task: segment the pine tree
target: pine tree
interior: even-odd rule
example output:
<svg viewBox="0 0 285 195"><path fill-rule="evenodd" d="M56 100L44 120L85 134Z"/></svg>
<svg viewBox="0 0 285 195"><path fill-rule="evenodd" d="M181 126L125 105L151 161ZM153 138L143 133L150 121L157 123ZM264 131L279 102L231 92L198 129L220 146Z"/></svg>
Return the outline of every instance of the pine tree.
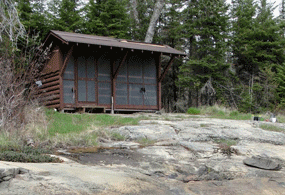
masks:
<svg viewBox="0 0 285 195"><path fill-rule="evenodd" d="M167 0L166 3L166 7L159 20L156 36L155 34L154 39L155 43L165 44L177 49L182 50L181 46L183 42L181 37L182 33L182 26L180 25L181 21L181 11L183 7L183 0ZM177 108L176 103L180 98L179 90L179 86L177 85L179 69L182 63L182 59L179 58L174 61L171 68L165 78L162 87L162 98L163 96L162 102L165 108L169 108L170 111L176 110L179 111L183 111L182 108ZM166 66L164 63L161 65Z"/></svg>
<svg viewBox="0 0 285 195"><path fill-rule="evenodd" d="M87 10L85 28L84 32L90 34L100 35L105 36L110 36L118 38L129 38L128 34L129 32L129 26L130 26L128 17L127 12L125 8L126 4L125 1L120 0L116 0L98 1L90 0L85 9Z"/></svg>
<svg viewBox="0 0 285 195"><path fill-rule="evenodd" d="M30 36L35 36L39 35L42 40L43 38L49 30L50 29L48 23L48 22L45 16L46 10L44 10L44 1L42 0L17 0L17 8L19 13L19 17L27 32Z"/></svg>
<svg viewBox="0 0 285 195"><path fill-rule="evenodd" d="M277 71L276 79L278 86L277 90L279 103L280 103L279 107L284 108L285 106L285 64L283 63L282 65L278 66Z"/></svg>
<svg viewBox="0 0 285 195"><path fill-rule="evenodd" d="M229 18L227 15L228 8L224 0L207 1L203 0L195 1L193 0L188 3L187 9L185 9L183 14L185 19L184 24L185 37L187 37L187 44L189 52L189 61L180 68L181 73L179 76L179 83L183 86L189 88L189 91L195 91L196 105L198 105L199 99L199 91L210 78L215 83L222 83L226 80L225 73L229 66L225 60L225 56L227 49L227 43Z"/></svg>
<svg viewBox="0 0 285 195"><path fill-rule="evenodd" d="M19 18L22 23L26 29L29 29L31 25L30 23L32 12L32 7L30 1L31 0L17 0L17 7L19 14Z"/></svg>
<svg viewBox="0 0 285 195"><path fill-rule="evenodd" d="M79 8L79 5L78 0L54 0L50 2L49 6L50 12L49 16L51 24L51 26L54 30L58 30L70 32L80 32L82 28L82 24L83 22L80 15L81 11Z"/></svg>
<svg viewBox="0 0 285 195"><path fill-rule="evenodd" d="M233 18L238 18L233 24L233 53L235 66L237 75L243 85L242 89L243 93L241 95L249 100L251 105L246 111L256 110L260 107L272 107L274 103L274 98L269 99L264 97L268 97L268 93L273 93L273 91L264 90L269 83L267 82L272 75L271 72L276 72L276 67L284 62L284 57L283 53L284 41L281 35L281 28L276 19L273 18L273 10L272 5L265 0L260 0L258 5L252 0L243 0L238 2L233 13Z"/></svg>

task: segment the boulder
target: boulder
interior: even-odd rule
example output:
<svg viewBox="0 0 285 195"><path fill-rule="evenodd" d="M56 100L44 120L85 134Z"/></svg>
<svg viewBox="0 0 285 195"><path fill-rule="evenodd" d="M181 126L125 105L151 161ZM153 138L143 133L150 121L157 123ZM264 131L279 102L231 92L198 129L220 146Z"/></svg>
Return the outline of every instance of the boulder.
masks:
<svg viewBox="0 0 285 195"><path fill-rule="evenodd" d="M246 165L257 168L268 170L280 170L282 168L280 164L274 161L272 158L264 156L252 156L251 158L247 158L243 160L243 163Z"/></svg>

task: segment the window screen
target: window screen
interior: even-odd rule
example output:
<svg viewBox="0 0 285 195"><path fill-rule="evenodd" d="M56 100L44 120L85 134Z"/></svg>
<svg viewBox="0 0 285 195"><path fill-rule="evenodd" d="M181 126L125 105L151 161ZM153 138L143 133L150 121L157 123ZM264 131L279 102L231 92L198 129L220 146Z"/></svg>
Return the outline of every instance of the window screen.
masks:
<svg viewBox="0 0 285 195"><path fill-rule="evenodd" d="M73 94L74 86L74 81L67 80L63 80L63 89L64 99L64 103L74 103L74 92Z"/></svg>
<svg viewBox="0 0 285 195"><path fill-rule="evenodd" d="M64 79L74 79L74 57L72 56L71 55L69 59L65 70L63 76Z"/></svg>

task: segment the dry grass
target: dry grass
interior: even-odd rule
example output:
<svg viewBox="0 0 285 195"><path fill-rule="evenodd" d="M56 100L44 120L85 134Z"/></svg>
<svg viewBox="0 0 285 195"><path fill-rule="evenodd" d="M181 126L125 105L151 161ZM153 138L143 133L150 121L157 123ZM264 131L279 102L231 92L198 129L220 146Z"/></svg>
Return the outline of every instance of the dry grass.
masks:
<svg viewBox="0 0 285 195"><path fill-rule="evenodd" d="M26 140L33 139L35 147L56 148L64 148L72 146L81 147L90 147L98 145L98 138L102 138L108 140L125 140L125 137L117 133L107 130L107 126L117 126L131 124L137 124L140 118L129 118L117 117L106 115L78 115L57 113L52 110L47 110L45 107L31 106L25 109L26 123L25 130L22 134L21 139L13 141L14 145L19 145L26 144ZM65 129L62 130L60 126L54 126L54 117L58 117L58 115L63 115L63 119L67 119L62 121L62 127L70 120L77 119L81 120L74 123L69 132ZM8 136L0 136L0 145L6 145L16 136L11 136L8 140ZM52 131L49 129L52 127Z"/></svg>
<svg viewBox="0 0 285 195"><path fill-rule="evenodd" d="M259 125L260 128L264 130L270 131L281 132L285 132L285 129L281 127L270 124L263 124Z"/></svg>

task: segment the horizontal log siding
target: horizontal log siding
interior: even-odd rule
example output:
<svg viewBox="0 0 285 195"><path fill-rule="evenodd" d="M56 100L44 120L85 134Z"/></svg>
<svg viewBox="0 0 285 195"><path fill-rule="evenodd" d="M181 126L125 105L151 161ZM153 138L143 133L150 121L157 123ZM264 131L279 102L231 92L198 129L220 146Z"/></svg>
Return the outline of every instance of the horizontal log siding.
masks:
<svg viewBox="0 0 285 195"><path fill-rule="evenodd" d="M41 103L48 107L53 108L60 108L60 78L59 71L55 71L57 72L52 72L45 74L41 76L41 80L43 85L40 87L40 91L39 98Z"/></svg>

